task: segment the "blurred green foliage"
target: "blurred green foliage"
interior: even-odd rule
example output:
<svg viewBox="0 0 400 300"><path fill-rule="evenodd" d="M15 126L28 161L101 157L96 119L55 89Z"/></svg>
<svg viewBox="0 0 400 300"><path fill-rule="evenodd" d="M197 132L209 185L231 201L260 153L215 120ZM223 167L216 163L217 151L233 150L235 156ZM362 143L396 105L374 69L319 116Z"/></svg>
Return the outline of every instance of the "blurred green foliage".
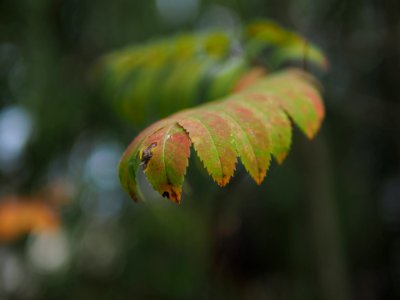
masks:
<svg viewBox="0 0 400 300"><path fill-rule="evenodd" d="M328 63L326 58L319 49L297 34L284 29L271 21L261 20L246 25L238 24L238 28L232 28L228 31L217 30L211 31L200 31L184 34L125 48L107 55L99 62L94 71L104 89L107 100L119 114L129 120L135 125L139 126L168 115L182 109L190 107L202 102L215 100L231 93L240 79L253 68L258 67L270 72L283 65L292 62L311 64L322 69L326 69Z"/></svg>

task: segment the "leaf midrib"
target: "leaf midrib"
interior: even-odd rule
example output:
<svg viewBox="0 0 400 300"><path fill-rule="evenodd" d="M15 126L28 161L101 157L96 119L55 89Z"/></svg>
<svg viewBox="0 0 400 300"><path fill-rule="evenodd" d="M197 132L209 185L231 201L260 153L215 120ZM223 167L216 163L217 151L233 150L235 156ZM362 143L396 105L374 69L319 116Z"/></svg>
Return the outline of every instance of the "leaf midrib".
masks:
<svg viewBox="0 0 400 300"><path fill-rule="evenodd" d="M166 181L168 184L172 184L168 175L168 170L166 166L165 159L165 150L166 146L165 146L168 139L168 136L171 130L175 124L176 123L172 123L169 127L167 131L164 133L162 151L162 162L164 167L165 173Z"/></svg>

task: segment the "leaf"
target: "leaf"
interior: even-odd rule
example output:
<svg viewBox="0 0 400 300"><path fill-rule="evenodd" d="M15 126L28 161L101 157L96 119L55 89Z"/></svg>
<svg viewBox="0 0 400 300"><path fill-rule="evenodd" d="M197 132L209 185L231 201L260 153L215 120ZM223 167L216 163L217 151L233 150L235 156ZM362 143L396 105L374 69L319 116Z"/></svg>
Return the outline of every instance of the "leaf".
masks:
<svg viewBox="0 0 400 300"><path fill-rule="evenodd" d="M270 162L271 143L269 134L264 117L239 101L232 100L224 103L221 112L231 124L236 146L237 152L240 157L243 164L257 184L261 184L261 183L265 176Z"/></svg>
<svg viewBox="0 0 400 300"><path fill-rule="evenodd" d="M271 146L271 154L273 154L279 163L282 163L286 156L290 148L292 134L290 121L284 111L280 109L279 104L274 102L274 99L259 93L252 93L246 97L246 104L256 112L264 115L264 126L269 130Z"/></svg>
<svg viewBox="0 0 400 300"><path fill-rule="evenodd" d="M173 123L161 128L145 138L142 144L142 151L140 154L141 163L149 181L152 185L159 193L176 202L180 202L181 189L183 182L185 171L188 164L188 160L190 153L191 142L184 130L177 123Z"/></svg>
<svg viewBox="0 0 400 300"><path fill-rule="evenodd" d="M229 123L219 113L208 110L199 109L187 113L187 116L182 116L178 122L187 132L200 159L204 164L209 173L216 182L221 186L225 186L229 181L235 170L237 153L232 139L233 135Z"/></svg>
<svg viewBox="0 0 400 300"><path fill-rule="evenodd" d="M281 72L256 80L253 84L230 96L200 106L196 108L185 110L157 122L147 128L135 138L122 157L119 168L121 183L135 201L141 198L136 181L136 175L141 165L152 186L162 195L176 202L180 203L183 180L188 163L191 144L210 175L220 186L225 186L233 175L238 157L257 184L261 183L267 172L272 154L281 163L286 156L291 144L291 127L288 116L300 127L309 138L313 137L319 128L324 116L322 100L312 77L304 72L295 69Z"/></svg>
<svg viewBox="0 0 400 300"><path fill-rule="evenodd" d="M139 167L141 163L140 148L146 136L156 131L156 129L162 127L166 122L166 120L161 120L148 127L139 134L131 143L127 148L123 154L119 163L119 175L120 181L122 185L125 190L131 197L135 202L141 198L140 192L137 186L136 177Z"/></svg>

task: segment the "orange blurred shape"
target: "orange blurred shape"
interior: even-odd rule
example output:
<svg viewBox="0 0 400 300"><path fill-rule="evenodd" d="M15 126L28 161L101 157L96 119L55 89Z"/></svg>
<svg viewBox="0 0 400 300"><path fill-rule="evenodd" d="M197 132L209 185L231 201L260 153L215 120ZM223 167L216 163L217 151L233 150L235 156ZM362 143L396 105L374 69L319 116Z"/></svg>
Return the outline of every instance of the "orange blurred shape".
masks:
<svg viewBox="0 0 400 300"><path fill-rule="evenodd" d="M50 205L39 199L26 198L13 196L0 198L0 241L9 242L17 239L23 235L33 232L49 231L57 229L59 226L60 222L58 214L54 211Z"/></svg>

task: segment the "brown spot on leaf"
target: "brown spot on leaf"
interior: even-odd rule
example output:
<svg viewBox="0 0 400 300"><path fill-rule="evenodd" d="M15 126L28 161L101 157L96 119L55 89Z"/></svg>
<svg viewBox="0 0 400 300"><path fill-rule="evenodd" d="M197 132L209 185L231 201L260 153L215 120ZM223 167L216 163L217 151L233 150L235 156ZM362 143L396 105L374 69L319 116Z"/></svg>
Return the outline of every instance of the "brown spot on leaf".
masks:
<svg viewBox="0 0 400 300"><path fill-rule="evenodd" d="M168 198L169 200L170 197L168 192L166 191L161 195L164 197Z"/></svg>
<svg viewBox="0 0 400 300"><path fill-rule="evenodd" d="M141 163L143 167L143 170L145 170L149 161L152 157L152 149L157 146L157 143L155 142L151 144L145 149L144 148L141 158Z"/></svg>

